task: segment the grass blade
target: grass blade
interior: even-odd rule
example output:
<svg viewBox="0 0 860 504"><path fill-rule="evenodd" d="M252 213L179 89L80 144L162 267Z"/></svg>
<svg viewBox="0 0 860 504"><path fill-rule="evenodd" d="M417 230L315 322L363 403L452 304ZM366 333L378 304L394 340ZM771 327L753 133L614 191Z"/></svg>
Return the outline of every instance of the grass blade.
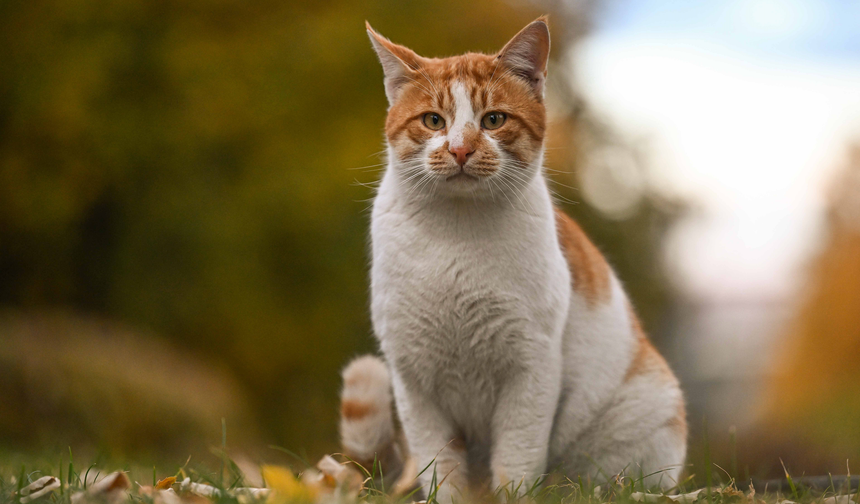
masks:
<svg viewBox="0 0 860 504"><path fill-rule="evenodd" d="M780 461L784 471L786 479L792 492L793 499L797 500L798 496L797 489L794 482L787 469L782 459L780 457Z"/></svg>

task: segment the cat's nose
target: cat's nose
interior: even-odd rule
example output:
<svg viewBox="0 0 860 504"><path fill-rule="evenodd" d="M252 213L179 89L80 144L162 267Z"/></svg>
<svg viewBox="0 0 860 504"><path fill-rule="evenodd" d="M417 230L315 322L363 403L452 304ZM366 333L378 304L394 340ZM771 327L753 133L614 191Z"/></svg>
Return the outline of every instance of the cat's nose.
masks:
<svg viewBox="0 0 860 504"><path fill-rule="evenodd" d="M476 151L473 147L469 145L464 145L460 146L454 147L449 148L449 152L455 157L456 161L461 167L466 164L467 159Z"/></svg>

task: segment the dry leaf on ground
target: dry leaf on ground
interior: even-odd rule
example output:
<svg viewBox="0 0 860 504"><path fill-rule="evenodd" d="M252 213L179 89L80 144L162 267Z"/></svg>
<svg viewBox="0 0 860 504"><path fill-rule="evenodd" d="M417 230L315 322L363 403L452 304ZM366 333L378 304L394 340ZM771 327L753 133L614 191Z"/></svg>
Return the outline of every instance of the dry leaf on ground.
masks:
<svg viewBox="0 0 860 504"><path fill-rule="evenodd" d="M106 476L92 485L86 490L75 493L71 497L71 504L84 504L89 502L108 503L118 503L126 498L126 493L131 485L130 481L124 472L115 472Z"/></svg>
<svg viewBox="0 0 860 504"><path fill-rule="evenodd" d="M49 494L55 490L60 488L60 482L58 478L51 476L45 476L38 479L29 485L21 489L20 494L21 495L20 502L24 504Z"/></svg>

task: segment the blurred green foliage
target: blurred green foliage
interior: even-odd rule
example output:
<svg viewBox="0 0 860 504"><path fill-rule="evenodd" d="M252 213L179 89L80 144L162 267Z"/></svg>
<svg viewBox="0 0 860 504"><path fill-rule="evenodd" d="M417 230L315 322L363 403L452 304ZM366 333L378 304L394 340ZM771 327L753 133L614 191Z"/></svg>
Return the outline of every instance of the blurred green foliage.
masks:
<svg viewBox="0 0 860 504"><path fill-rule="evenodd" d="M111 318L161 335L182 351L190 351L232 374L241 386L265 441L318 453L336 448L338 370L350 356L374 349L367 307L367 211L372 191L363 184L375 181L386 106L381 71L363 29L366 18L383 34L428 56L443 56L470 50L493 52L540 12L531 6L493 1L265 1L251 3L232 0L170 2L159 0L4 1L0 5L0 306L27 312L60 307ZM648 321L657 319L667 299L656 250L666 226L659 209L627 223L609 222L584 205L570 206L625 278ZM17 442L0 432L0 444Z"/></svg>
<svg viewBox="0 0 860 504"><path fill-rule="evenodd" d="M184 460L190 453L197 459L203 448L221 438L221 418L230 418L230 439L232 444L243 445L256 440L256 428L240 386L226 370L205 362L188 352L177 351L170 343L112 321L83 317L78 314L46 313L0 314L0 333L4 337L0 349L0 431L6 440L14 440L13 450L36 447L62 452L73 446L88 452L96 449L114 458L127 454L137 459L162 460L173 457ZM0 461L8 462L3 452L4 445L0 444Z"/></svg>

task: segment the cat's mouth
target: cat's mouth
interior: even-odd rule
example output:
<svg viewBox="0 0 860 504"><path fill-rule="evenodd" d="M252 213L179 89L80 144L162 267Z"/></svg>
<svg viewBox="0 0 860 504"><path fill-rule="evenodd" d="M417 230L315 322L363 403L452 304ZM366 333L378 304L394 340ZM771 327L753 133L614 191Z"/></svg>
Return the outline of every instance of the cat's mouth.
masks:
<svg viewBox="0 0 860 504"><path fill-rule="evenodd" d="M446 181L462 180L466 180L477 181L479 177L466 173L465 171L461 171L457 173L446 178Z"/></svg>

